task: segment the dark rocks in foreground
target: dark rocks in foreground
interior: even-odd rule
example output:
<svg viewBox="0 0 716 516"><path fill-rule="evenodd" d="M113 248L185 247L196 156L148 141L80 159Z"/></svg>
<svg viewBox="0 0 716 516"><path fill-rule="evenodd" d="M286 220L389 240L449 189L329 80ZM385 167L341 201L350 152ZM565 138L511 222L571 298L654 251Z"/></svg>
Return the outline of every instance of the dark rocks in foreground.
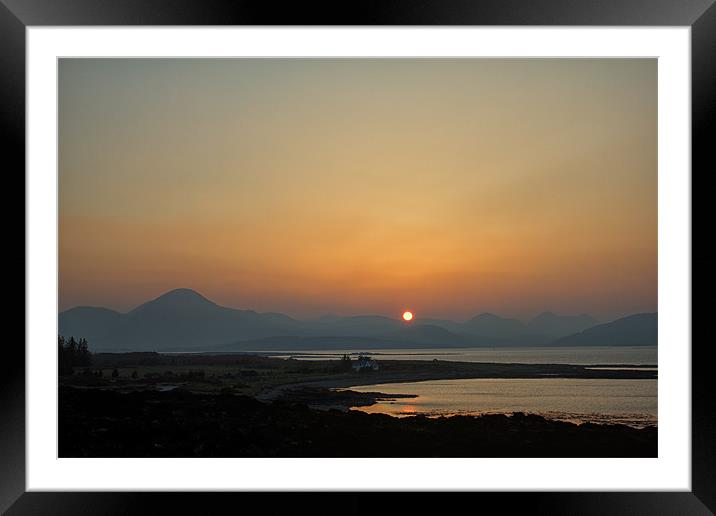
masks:
<svg viewBox="0 0 716 516"><path fill-rule="evenodd" d="M125 393L102 390L61 387L59 395L59 457L657 457L657 428L636 429L620 425L575 424L552 421L533 415L456 416L432 419L424 417L396 418L385 415L351 412L313 410L300 403L280 401L268 405L250 397L227 394L196 394L180 390L165 392L146 391Z"/></svg>
<svg viewBox="0 0 716 516"><path fill-rule="evenodd" d="M312 408L317 408L321 409L330 408L335 408L342 411L346 411L350 407L370 406L381 401L392 401L398 399L404 399L417 398L417 395L409 394L386 394L378 392L361 392L350 390L336 390L317 387L303 386L283 391L278 397L278 401L306 405Z"/></svg>

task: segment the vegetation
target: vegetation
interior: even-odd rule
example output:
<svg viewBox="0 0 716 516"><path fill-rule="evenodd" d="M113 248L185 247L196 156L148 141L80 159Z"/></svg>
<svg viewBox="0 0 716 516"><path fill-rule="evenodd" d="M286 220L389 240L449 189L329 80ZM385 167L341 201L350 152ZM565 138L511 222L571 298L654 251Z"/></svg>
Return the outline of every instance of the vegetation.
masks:
<svg viewBox="0 0 716 516"><path fill-rule="evenodd" d="M349 355L348 354L344 354L341 358L338 365L337 370L341 372L350 372L352 369L352 361Z"/></svg>
<svg viewBox="0 0 716 516"><path fill-rule="evenodd" d="M72 375L74 371L73 367L89 367L92 362L92 356L89 350L87 339L81 338L77 340L72 336L68 339L62 336L58 336L58 367L60 376Z"/></svg>
<svg viewBox="0 0 716 516"><path fill-rule="evenodd" d="M463 378L542 378L546 376L565 378L589 378L634 379L657 378L657 371L633 366L628 370L616 370L594 369L583 366L552 364L495 364L443 361L436 362L421 360L378 360L380 370L365 369L363 373L350 367L357 363L357 358L346 355L336 360L293 360L246 354L163 354L147 352L129 353L92 353L91 369L95 374L89 378L82 375L60 376L60 385L102 388L130 392L144 389L167 388L174 385L195 393L219 393L225 388L233 392L266 399L273 399L275 391L285 385L294 385L309 382L322 382L329 387L347 387L364 384ZM112 372L116 369L119 375L112 377Z"/></svg>

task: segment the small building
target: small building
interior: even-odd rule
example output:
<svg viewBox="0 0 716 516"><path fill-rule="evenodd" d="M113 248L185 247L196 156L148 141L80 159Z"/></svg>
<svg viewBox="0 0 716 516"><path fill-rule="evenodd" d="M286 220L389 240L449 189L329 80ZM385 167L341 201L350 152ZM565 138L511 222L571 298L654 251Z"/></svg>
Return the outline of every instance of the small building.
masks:
<svg viewBox="0 0 716 516"><path fill-rule="evenodd" d="M360 356L357 360L352 366L353 370L357 372L368 371L377 371L381 368L378 362L366 356Z"/></svg>

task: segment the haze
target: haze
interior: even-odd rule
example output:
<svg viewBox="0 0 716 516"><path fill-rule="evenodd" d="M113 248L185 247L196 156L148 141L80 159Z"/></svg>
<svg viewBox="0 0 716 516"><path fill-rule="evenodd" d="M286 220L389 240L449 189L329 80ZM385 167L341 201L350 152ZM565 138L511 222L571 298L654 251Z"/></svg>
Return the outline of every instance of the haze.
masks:
<svg viewBox="0 0 716 516"><path fill-rule="evenodd" d="M656 59L61 59L59 63L59 310L83 304L126 310L176 287L194 288L222 305L310 317L326 314L382 314L398 318L408 308L417 315L463 319L485 311L524 318L548 309L563 313L589 313L605 321L626 314L657 311L657 63Z"/></svg>

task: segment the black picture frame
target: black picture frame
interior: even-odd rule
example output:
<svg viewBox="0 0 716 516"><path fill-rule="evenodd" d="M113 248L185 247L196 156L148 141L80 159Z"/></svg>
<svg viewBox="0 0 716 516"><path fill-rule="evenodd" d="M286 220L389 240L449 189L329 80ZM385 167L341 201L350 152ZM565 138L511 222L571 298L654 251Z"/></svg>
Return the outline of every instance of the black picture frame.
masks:
<svg viewBox="0 0 716 516"><path fill-rule="evenodd" d="M0 124L6 192L24 205L25 135L25 30L28 26L203 25L462 25L691 26L692 120L692 232L706 218L704 204L695 202L698 195L706 195L706 188L698 188L716 168L711 137L716 119L716 0L365 0L361 2L288 2L284 5L271 1L209 0L0 0ZM51 493L25 492L25 350L17 342L9 341L3 346L3 373L0 377L2 410L0 418L0 509L10 514L136 514L161 506L163 513L206 513L208 507L252 507L256 493ZM474 493L468 504L494 502L546 514L707 514L716 512L716 391L710 384L709 341L692 337L692 492L592 493ZM340 502L341 512L358 512L375 506L372 498L383 495L353 493ZM704 252L691 261L701 274L696 292L708 290L712 283ZM277 501L295 509L307 506L304 493L271 495L273 510ZM401 499L403 512L425 504L424 495ZM6 206L6 221L15 220L17 212ZM326 508L338 506L321 495ZM17 189L7 186L10 178L18 182ZM693 305L691 317L703 309ZM20 261L17 251L9 260ZM692 334L700 328L692 323Z"/></svg>

